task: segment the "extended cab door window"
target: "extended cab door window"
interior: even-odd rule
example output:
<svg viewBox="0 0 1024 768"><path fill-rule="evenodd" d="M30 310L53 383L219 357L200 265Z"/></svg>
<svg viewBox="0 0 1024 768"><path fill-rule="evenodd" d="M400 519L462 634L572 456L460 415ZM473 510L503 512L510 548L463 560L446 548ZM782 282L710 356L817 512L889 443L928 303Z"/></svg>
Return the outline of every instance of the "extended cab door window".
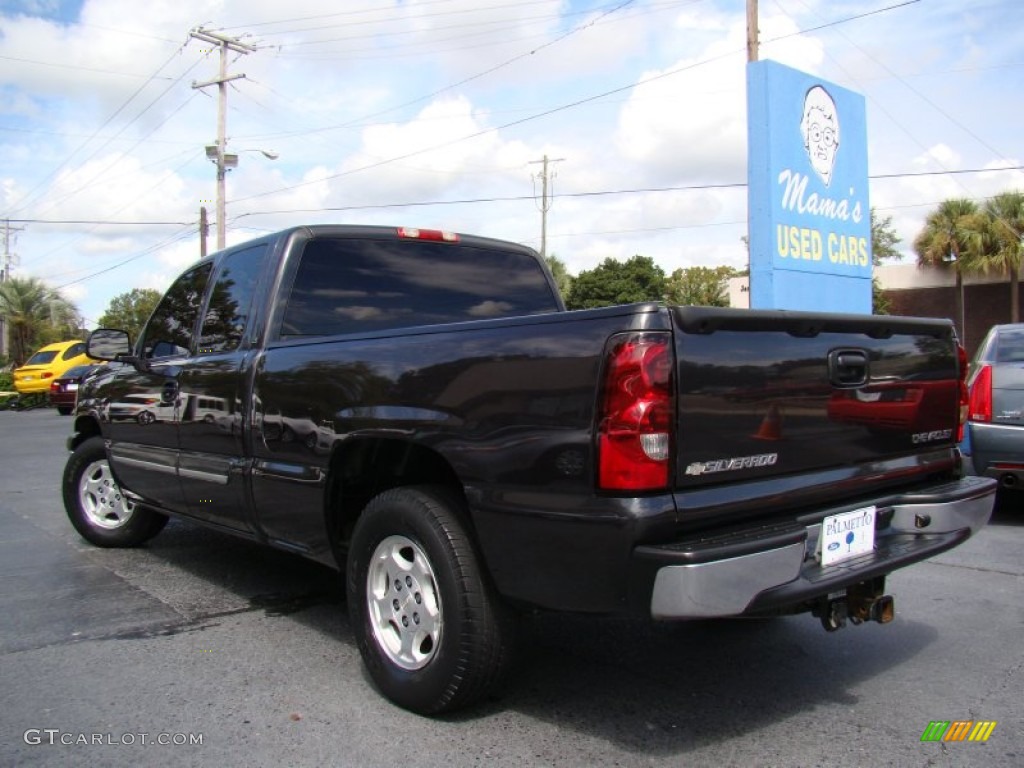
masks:
<svg viewBox="0 0 1024 768"><path fill-rule="evenodd" d="M263 244L232 253L225 258L215 279L201 329L198 350L200 354L232 351L240 346L246 329L254 291L265 261L267 246Z"/></svg>
<svg viewBox="0 0 1024 768"><path fill-rule="evenodd" d="M200 308L213 265L206 263L182 275L171 287L161 301L143 332L139 348L142 358L157 358L187 355L192 348Z"/></svg>

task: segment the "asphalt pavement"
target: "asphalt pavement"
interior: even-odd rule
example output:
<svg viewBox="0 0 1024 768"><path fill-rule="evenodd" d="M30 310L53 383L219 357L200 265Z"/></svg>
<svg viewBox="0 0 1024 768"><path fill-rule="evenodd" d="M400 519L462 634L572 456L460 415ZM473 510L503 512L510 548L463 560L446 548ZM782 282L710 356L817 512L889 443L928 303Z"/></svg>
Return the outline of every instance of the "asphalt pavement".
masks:
<svg viewBox="0 0 1024 768"><path fill-rule="evenodd" d="M349 628L338 576L329 569L177 520L146 546L135 550L99 550L80 539L65 518L59 488L70 418L37 410L0 413L0 765L219 766L509 766L1007 766L1024 765L1024 507L1020 498L1004 504L987 529L961 547L889 577L888 591L896 597L896 620L827 633L810 617L666 624L560 616L533 617L525 621L520 657L509 684L478 709L433 720L400 710L378 695L365 675ZM986 741L921 741L932 722L995 722Z"/></svg>

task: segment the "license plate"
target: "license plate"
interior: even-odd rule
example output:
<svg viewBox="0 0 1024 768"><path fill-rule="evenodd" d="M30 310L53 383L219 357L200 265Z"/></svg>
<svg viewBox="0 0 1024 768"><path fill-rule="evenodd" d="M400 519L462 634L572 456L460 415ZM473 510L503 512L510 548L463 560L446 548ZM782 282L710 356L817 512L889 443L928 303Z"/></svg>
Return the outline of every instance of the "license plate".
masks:
<svg viewBox="0 0 1024 768"><path fill-rule="evenodd" d="M72 382L67 384L66 389L67 392L77 391L79 385L75 382Z"/></svg>
<svg viewBox="0 0 1024 768"><path fill-rule="evenodd" d="M821 530L821 565L826 566L872 551L874 546L876 507L871 506L824 518Z"/></svg>

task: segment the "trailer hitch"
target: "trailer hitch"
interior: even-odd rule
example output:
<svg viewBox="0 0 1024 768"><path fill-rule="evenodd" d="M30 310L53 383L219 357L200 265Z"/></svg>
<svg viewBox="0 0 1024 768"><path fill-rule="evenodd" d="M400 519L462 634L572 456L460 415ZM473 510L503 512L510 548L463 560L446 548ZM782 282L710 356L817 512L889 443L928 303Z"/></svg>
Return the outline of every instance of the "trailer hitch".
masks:
<svg viewBox="0 0 1024 768"><path fill-rule="evenodd" d="M812 610L813 615L819 618L825 631L833 632L843 628L848 620L856 626L868 620L882 624L890 623L895 615L894 598L884 594L885 584L885 576L852 585L843 593L832 594L818 602Z"/></svg>

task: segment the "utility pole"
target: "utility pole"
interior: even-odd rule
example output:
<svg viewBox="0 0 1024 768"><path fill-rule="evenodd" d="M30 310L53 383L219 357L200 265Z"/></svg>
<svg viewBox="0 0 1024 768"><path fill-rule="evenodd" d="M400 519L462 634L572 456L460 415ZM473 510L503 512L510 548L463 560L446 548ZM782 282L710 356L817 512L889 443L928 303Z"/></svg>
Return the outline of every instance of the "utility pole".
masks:
<svg viewBox="0 0 1024 768"><path fill-rule="evenodd" d="M245 78L244 74L228 75L227 70L229 51L241 54L246 54L255 51L255 47L243 43L237 39L197 27L190 31L190 37L215 45L220 49L220 67L218 77L208 81L192 83L192 89L200 89L214 84L218 85L218 103L217 136L216 144L207 146L206 151L207 157L215 163L217 171L216 211L217 250L225 248L225 179L227 169L237 166L238 155L226 154L226 121L227 83L233 80Z"/></svg>
<svg viewBox="0 0 1024 768"><path fill-rule="evenodd" d="M747 51L748 64L758 61L759 51L758 4L758 0L746 0ZM748 196L748 224L746 241L748 286L747 284L748 307L750 306L753 293L753 276L751 267L752 257L751 250L750 205Z"/></svg>
<svg viewBox="0 0 1024 768"><path fill-rule="evenodd" d="M759 53L758 7L758 0L747 0L746 5L747 31L747 55L748 62L758 61Z"/></svg>
<svg viewBox="0 0 1024 768"><path fill-rule="evenodd" d="M4 243L3 248L3 263L0 267L0 283L9 279L12 262L17 256L11 252L11 248L13 241L13 232L24 231L24 227L12 227L9 219L5 219L4 224L3 239Z"/></svg>
<svg viewBox="0 0 1024 768"><path fill-rule="evenodd" d="M199 229L200 239L200 259L205 258L207 254L207 241L209 232L208 219L208 213L205 206L201 206L200 211Z"/></svg>
<svg viewBox="0 0 1024 768"><path fill-rule="evenodd" d="M10 277L10 273L12 262L17 257L11 251L13 237L11 232L23 231L25 227L12 227L9 219L4 221L3 240L3 261L0 267L0 283L7 281ZM7 335L7 325L6 316L0 315L0 356L6 357L9 349Z"/></svg>
<svg viewBox="0 0 1024 768"><path fill-rule="evenodd" d="M549 178L553 178L555 174L549 174L549 163L563 162L565 158L549 159L546 153L541 160L530 161L530 164L542 163L542 170L540 175L542 180L542 192L540 208L542 216L541 243L540 254L543 259L547 257L546 249L547 213L551 206L551 198L549 195Z"/></svg>

